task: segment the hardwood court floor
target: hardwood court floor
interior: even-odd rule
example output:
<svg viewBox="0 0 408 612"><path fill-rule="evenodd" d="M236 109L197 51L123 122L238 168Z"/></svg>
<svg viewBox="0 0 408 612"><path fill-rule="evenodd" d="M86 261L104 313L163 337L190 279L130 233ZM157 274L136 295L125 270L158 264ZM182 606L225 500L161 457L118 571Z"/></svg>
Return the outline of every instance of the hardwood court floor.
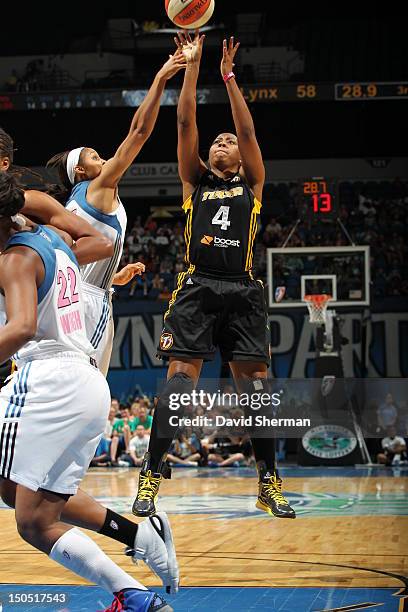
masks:
<svg viewBox="0 0 408 612"><path fill-rule="evenodd" d="M297 520L274 519L255 509L256 478L254 473L246 469L214 470L176 469L172 480L162 483L160 508L168 512L172 524L181 573L181 584L185 586L312 587L385 587L400 588L402 583L398 576L408 576L408 472L395 475L385 469L369 472L352 468L327 469L295 468L283 470L285 492L298 514ZM17 534L12 510L0 509L0 583L49 584L87 584L22 541ZM88 472L83 484L83 489L114 510L128 514L137 485L138 469L110 470L102 468ZM160 584L142 564L135 566L122 554L123 546L115 541L88 532L114 560L148 586Z"/></svg>

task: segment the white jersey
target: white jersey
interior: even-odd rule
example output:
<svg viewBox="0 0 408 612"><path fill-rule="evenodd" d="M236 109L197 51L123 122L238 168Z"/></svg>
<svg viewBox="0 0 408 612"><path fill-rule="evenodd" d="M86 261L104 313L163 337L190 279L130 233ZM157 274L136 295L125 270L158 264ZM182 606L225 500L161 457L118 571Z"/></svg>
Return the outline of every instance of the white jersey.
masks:
<svg viewBox="0 0 408 612"><path fill-rule="evenodd" d="M126 211L118 196L118 208L111 214L104 213L89 204L86 198L88 187L91 181L82 181L74 186L66 205L67 210L75 213L85 220L103 235L111 240L114 245L114 252L113 257L81 266L81 274L84 281L91 285L104 289L110 289L115 274L119 265L122 254L127 222Z"/></svg>
<svg viewBox="0 0 408 612"><path fill-rule="evenodd" d="M88 339L86 334L84 310L84 300L82 290L78 263L73 252L57 234L39 224L34 231L19 232L13 235L8 242L5 249L19 245L26 246L37 252L43 261L45 272L44 280L38 289L37 324L37 330L35 336L22 347L13 357L19 369L30 360L48 357L53 354L67 351L84 356L93 356L95 351ZM0 301L0 310L5 311L3 295Z"/></svg>
<svg viewBox="0 0 408 612"><path fill-rule="evenodd" d="M381 442L382 447L384 450L388 450L392 452L395 447L400 446L405 446L406 444L404 438L400 436L394 436L393 438L389 437L385 437Z"/></svg>

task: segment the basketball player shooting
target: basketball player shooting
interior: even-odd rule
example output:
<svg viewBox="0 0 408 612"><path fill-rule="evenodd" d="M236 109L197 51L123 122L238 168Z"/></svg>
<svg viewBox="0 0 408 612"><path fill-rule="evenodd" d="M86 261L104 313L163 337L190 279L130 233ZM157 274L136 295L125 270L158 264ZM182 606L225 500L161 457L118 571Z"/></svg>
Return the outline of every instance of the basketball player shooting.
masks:
<svg viewBox="0 0 408 612"><path fill-rule="evenodd" d="M236 133L220 133L211 144L208 167L199 156L199 138L196 121L196 90L204 38L197 30L195 37L180 33L175 40L177 47L186 56L187 66L178 105L178 160L183 189L183 209L186 215L185 240L187 270L178 275L177 284L164 319L164 325L157 356L169 360L167 382L159 399L154 416L149 447L140 472L138 492L133 507L136 516L149 516L153 514L161 480L168 470L165 459L173 438L162 434L166 431L175 435L177 428L169 425L172 412L169 407L169 397L173 394L191 393L199 378L203 361L214 359L218 346L223 360L229 363L237 388L249 395L270 390L267 371L270 362L267 311L263 283L254 279L252 271L253 253L265 177L265 170L251 115L238 86L233 71L234 61L239 45L232 39L223 42L221 72L231 107ZM282 482L278 474L275 461L275 439L254 438L252 442L259 475L259 487L257 507L271 515L284 518L295 518L295 513L282 493ZM181 408L177 416L182 417Z"/></svg>

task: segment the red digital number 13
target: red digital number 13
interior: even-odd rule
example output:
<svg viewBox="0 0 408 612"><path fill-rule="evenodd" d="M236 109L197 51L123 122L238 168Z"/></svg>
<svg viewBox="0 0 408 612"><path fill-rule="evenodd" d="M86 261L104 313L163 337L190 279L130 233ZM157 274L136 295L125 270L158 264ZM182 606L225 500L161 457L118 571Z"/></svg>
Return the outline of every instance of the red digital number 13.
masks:
<svg viewBox="0 0 408 612"><path fill-rule="evenodd" d="M326 213L331 211L331 195L327 193L321 194L312 194L313 208L313 213L321 212Z"/></svg>

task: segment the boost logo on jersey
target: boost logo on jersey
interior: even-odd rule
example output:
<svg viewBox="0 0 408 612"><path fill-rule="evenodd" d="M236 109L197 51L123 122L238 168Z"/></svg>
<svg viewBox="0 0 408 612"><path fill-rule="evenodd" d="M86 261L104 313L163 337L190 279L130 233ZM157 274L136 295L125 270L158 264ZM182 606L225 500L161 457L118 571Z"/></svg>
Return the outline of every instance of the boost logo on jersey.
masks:
<svg viewBox="0 0 408 612"><path fill-rule="evenodd" d="M213 237L211 236L204 235L202 239L201 238L201 243L209 246L211 245L213 241Z"/></svg>
<svg viewBox="0 0 408 612"><path fill-rule="evenodd" d="M240 240L234 240L215 237L204 235L202 239L201 238L201 243L208 246L212 245L216 247L226 248L230 247L240 247Z"/></svg>

